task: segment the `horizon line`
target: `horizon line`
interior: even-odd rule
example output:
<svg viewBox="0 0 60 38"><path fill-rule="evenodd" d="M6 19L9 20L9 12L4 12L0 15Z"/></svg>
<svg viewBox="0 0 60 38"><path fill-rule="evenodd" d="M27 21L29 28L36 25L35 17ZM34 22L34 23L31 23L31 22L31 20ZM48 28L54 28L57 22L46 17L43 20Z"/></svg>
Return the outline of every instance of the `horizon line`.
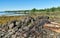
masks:
<svg viewBox="0 0 60 38"><path fill-rule="evenodd" d="M32 10L33 8L29 8L31 9L12 9L0 10L1 11L13 11L24 10ZM52 7L48 7L46 8L34 8L37 9L39 10L40 9L45 9L54 8ZM53 7L55 8L60 7L60 6L55 6L57 7Z"/></svg>

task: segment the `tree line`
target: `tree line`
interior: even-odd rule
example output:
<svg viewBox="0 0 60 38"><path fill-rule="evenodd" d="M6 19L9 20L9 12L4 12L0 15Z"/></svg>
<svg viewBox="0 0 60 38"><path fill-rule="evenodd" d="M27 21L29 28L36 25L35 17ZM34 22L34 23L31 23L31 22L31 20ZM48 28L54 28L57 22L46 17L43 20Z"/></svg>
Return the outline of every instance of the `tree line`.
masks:
<svg viewBox="0 0 60 38"><path fill-rule="evenodd" d="M18 13L22 12L27 13L28 11L28 13L32 12L30 13L41 12L51 12L60 11L60 7L53 7L51 8L39 9L34 8L30 10L23 10L11 11L4 11L9 13L10 12L16 12L14 13L20 12Z"/></svg>

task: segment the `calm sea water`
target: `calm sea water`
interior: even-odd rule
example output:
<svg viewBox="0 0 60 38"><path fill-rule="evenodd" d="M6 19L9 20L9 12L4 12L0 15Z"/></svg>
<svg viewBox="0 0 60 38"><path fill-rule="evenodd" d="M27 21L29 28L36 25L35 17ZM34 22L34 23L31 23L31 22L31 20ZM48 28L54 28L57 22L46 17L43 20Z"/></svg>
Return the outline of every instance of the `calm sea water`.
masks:
<svg viewBox="0 0 60 38"><path fill-rule="evenodd" d="M27 15L25 14L15 14L11 12L12 13L0 12L0 16L20 16L18 15L22 16L20 15Z"/></svg>

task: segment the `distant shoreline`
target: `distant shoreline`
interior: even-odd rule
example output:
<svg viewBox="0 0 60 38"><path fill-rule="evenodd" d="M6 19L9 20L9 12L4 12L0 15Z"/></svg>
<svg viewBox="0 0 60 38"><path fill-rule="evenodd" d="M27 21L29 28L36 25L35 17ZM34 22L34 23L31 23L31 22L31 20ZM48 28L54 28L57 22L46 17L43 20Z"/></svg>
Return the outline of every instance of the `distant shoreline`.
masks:
<svg viewBox="0 0 60 38"><path fill-rule="evenodd" d="M1 16L17 16L28 15L26 14L7 14L3 15L0 15Z"/></svg>
<svg viewBox="0 0 60 38"><path fill-rule="evenodd" d="M28 14L18 14L10 13L0 12L0 16L17 16L26 15Z"/></svg>

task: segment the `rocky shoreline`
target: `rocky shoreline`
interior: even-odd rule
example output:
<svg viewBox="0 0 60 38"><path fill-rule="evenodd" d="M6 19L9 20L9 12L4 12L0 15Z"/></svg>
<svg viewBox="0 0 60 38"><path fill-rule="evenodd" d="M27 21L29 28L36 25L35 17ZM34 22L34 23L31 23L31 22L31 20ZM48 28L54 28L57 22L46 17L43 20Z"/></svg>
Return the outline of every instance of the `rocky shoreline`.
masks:
<svg viewBox="0 0 60 38"><path fill-rule="evenodd" d="M48 16L39 16L35 18L31 17L32 16L27 16L27 17L21 20L14 20L5 24L1 25L0 26L0 38L48 38L47 34L48 30L43 27L45 23L46 24L50 24L52 22L50 21ZM46 30L47 30L47 31L46 32ZM50 36L50 38L51 38L51 37Z"/></svg>

